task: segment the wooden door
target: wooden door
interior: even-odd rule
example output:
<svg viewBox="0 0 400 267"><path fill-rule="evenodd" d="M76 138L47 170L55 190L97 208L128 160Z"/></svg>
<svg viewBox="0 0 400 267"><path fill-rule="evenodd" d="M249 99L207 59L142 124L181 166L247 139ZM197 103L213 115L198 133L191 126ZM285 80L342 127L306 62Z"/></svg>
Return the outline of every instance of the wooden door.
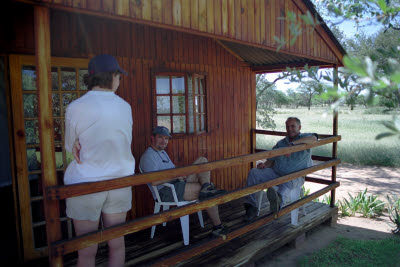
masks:
<svg viewBox="0 0 400 267"><path fill-rule="evenodd" d="M35 56L10 55L9 62L11 94L14 143L16 163L16 178L18 190L18 199L20 210L20 215L24 260L33 259L47 255L46 233L46 224L44 216L42 187L41 182L41 166L38 121L37 88L36 83ZM70 102L86 93L87 89L83 82L83 77L87 72L88 59L52 58L51 62L52 66L51 71L54 127L56 164L58 183L63 185L63 175L66 168L73 158L71 154L67 153L64 149L64 120L65 108ZM65 215L65 201L60 201L60 219L64 238L72 237L72 223Z"/></svg>

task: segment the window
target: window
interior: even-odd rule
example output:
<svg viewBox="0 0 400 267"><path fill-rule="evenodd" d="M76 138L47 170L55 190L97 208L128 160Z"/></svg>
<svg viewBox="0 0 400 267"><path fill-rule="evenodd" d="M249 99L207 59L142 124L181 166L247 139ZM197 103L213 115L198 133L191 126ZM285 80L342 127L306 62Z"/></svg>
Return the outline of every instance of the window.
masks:
<svg viewBox="0 0 400 267"><path fill-rule="evenodd" d="M203 75L193 74L171 73L157 73L155 76L155 109L156 111L154 116L155 124L159 126L164 126L171 130L171 134L183 134L202 133L206 132L207 123L206 122L206 89L205 78Z"/></svg>

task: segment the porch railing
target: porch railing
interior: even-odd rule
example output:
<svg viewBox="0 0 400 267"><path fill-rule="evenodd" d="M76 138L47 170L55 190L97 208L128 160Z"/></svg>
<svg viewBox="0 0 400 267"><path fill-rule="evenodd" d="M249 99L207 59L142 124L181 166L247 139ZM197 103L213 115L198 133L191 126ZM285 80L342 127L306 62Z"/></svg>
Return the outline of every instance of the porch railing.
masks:
<svg viewBox="0 0 400 267"><path fill-rule="evenodd" d="M60 259L63 255L121 236L136 232L173 219L231 201L265 189L329 167L335 167L340 163L340 159L325 157L318 157L318 160L323 160L324 162L302 170L278 178L264 183L232 191L226 194L206 200L170 210L166 212L151 215L133 220L117 225L66 240L60 240L49 243L50 264L59 266ZM214 170L257 161L299 151L340 141L341 136L320 135L321 139L312 144L305 144L255 153L217 161L167 170L142 174L104 181L61 186L51 186L46 188L46 199L51 207L58 207L59 200L71 197L130 186L139 185L168 179L180 176ZM337 181L315 178L307 178L307 181L323 184L327 186L302 199L292 203L276 213L263 216L254 222L247 225L243 228L235 229L222 238L218 238L201 244L178 255L164 260L162 264L169 265L192 257L257 228L272 220L282 216L295 209L330 191L333 192L339 185ZM264 134L282 135L283 133L255 130L255 133ZM58 223L46 218L47 228L52 229L51 225ZM47 235L61 236L59 231L47 231Z"/></svg>

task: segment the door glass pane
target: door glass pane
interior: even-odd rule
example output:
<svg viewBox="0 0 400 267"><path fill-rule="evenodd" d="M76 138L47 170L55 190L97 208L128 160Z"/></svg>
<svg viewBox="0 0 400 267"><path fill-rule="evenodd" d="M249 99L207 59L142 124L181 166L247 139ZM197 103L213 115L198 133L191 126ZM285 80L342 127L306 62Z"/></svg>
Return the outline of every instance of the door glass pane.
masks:
<svg viewBox="0 0 400 267"><path fill-rule="evenodd" d="M41 175L39 174L33 174L29 175L30 197L34 197L41 196L43 195L42 190Z"/></svg>
<svg viewBox="0 0 400 267"><path fill-rule="evenodd" d="M58 68L52 68L51 73L52 86L52 90L56 91L60 90L59 89Z"/></svg>
<svg viewBox="0 0 400 267"><path fill-rule="evenodd" d="M170 92L169 76L156 76L156 93L159 94L169 94Z"/></svg>
<svg viewBox="0 0 400 267"><path fill-rule="evenodd" d="M39 144L39 137L38 120L25 120L25 130L26 144Z"/></svg>
<svg viewBox="0 0 400 267"><path fill-rule="evenodd" d="M43 206L43 201L41 200L36 200L31 202L32 216L32 220L34 223L37 222L45 221L44 211Z"/></svg>
<svg viewBox="0 0 400 267"><path fill-rule="evenodd" d="M196 131L200 131L200 115L197 115L196 118L197 119L196 124Z"/></svg>
<svg viewBox="0 0 400 267"><path fill-rule="evenodd" d="M46 234L46 229L45 225L41 225L33 228L34 244L35 248L39 248L43 247L47 245Z"/></svg>
<svg viewBox="0 0 400 267"><path fill-rule="evenodd" d="M35 67L31 66L23 66L22 69L22 90L26 91L31 90L37 90L37 79L36 74Z"/></svg>
<svg viewBox="0 0 400 267"><path fill-rule="evenodd" d="M196 78L194 80L195 90L195 94L199 94L199 90L198 81L200 79Z"/></svg>
<svg viewBox="0 0 400 267"><path fill-rule="evenodd" d="M205 108L204 107L204 96L201 96L200 99L200 112L203 113L204 113Z"/></svg>
<svg viewBox="0 0 400 267"><path fill-rule="evenodd" d="M200 94L204 94L204 88L203 90L204 86L204 79L199 79L200 83L199 81L200 90Z"/></svg>
<svg viewBox="0 0 400 267"><path fill-rule="evenodd" d="M62 120L60 119L55 119L53 120L54 134L54 138L56 142L61 142L62 140Z"/></svg>
<svg viewBox="0 0 400 267"><path fill-rule="evenodd" d="M64 114L65 114L66 108L71 102L77 98L77 93L63 93L62 97L63 107Z"/></svg>
<svg viewBox="0 0 400 267"><path fill-rule="evenodd" d="M203 113L201 116L201 131L205 130L205 116Z"/></svg>
<svg viewBox="0 0 400 267"><path fill-rule="evenodd" d="M182 76L172 76L172 93L175 94L181 94L185 93L185 84L184 77Z"/></svg>
<svg viewBox="0 0 400 267"><path fill-rule="evenodd" d="M76 73L74 68L62 68L61 71L61 89L64 90L68 91L72 91L76 90L77 86L76 77Z"/></svg>
<svg viewBox="0 0 400 267"><path fill-rule="evenodd" d="M67 151L66 152L66 159L67 163L66 161L66 166L68 166L74 159L73 154Z"/></svg>
<svg viewBox="0 0 400 267"><path fill-rule="evenodd" d="M88 89L84 82L84 77L88 72L88 70L86 69L80 69L78 75L79 73L79 89L82 90L86 90L84 91L88 90Z"/></svg>
<svg viewBox="0 0 400 267"><path fill-rule="evenodd" d="M185 113L185 96L174 96L172 97L173 101L173 113Z"/></svg>
<svg viewBox="0 0 400 267"><path fill-rule="evenodd" d="M63 159L62 150L63 150L61 146L56 146L55 149L55 156L56 164L56 168L59 169L63 168L64 164L63 163Z"/></svg>
<svg viewBox="0 0 400 267"><path fill-rule="evenodd" d="M190 76L188 76L188 111L189 129L189 133L194 133L194 123L193 106L193 98L194 100L193 92L192 81L192 77Z"/></svg>
<svg viewBox="0 0 400 267"><path fill-rule="evenodd" d="M167 129L171 129L171 121L170 116L157 116L157 126L163 126L169 128Z"/></svg>
<svg viewBox="0 0 400 267"><path fill-rule="evenodd" d="M170 97L168 96L157 96L157 114L166 114L170 113Z"/></svg>
<svg viewBox="0 0 400 267"><path fill-rule="evenodd" d="M199 97L195 97L195 112L198 113L199 111L199 106L200 102L199 104L200 100L199 102Z"/></svg>
<svg viewBox="0 0 400 267"><path fill-rule="evenodd" d="M52 96L52 104L53 116L59 117L60 115L61 117L60 102L60 97L59 93L53 93Z"/></svg>
<svg viewBox="0 0 400 267"><path fill-rule="evenodd" d="M173 133L185 133L186 131L186 120L185 116L173 116Z"/></svg>
<svg viewBox="0 0 400 267"><path fill-rule="evenodd" d="M23 94L23 101L24 117L27 118L34 118L38 116L38 108L37 95L35 94Z"/></svg>
<svg viewBox="0 0 400 267"><path fill-rule="evenodd" d="M27 158L28 170L31 171L41 170L40 161L40 152L39 148L28 148L27 151Z"/></svg>

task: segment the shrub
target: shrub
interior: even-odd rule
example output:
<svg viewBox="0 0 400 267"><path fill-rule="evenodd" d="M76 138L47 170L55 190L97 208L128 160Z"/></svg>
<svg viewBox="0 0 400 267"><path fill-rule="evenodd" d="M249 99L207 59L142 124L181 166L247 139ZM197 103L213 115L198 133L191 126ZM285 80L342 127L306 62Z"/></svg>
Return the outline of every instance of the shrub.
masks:
<svg viewBox="0 0 400 267"><path fill-rule="evenodd" d="M388 208L389 218L391 222L391 226L395 228L391 231L395 234L400 234L400 198L397 198L399 197L392 195L390 198L388 194L387 196L388 204Z"/></svg>
<svg viewBox="0 0 400 267"><path fill-rule="evenodd" d="M360 205L360 214L361 212L363 217L371 218L380 215L383 211L385 207L385 203L382 201L378 199L378 196L370 195L366 195L367 189L366 189L361 193L360 200L361 198Z"/></svg>
<svg viewBox="0 0 400 267"><path fill-rule="evenodd" d="M363 217L371 218L380 215L383 211L385 207L385 203L377 198L379 197L372 195L367 195L367 188L362 191L358 193L355 197L349 194L349 200L345 198L339 204L340 209L342 212L342 216L354 216L357 212L361 213Z"/></svg>

